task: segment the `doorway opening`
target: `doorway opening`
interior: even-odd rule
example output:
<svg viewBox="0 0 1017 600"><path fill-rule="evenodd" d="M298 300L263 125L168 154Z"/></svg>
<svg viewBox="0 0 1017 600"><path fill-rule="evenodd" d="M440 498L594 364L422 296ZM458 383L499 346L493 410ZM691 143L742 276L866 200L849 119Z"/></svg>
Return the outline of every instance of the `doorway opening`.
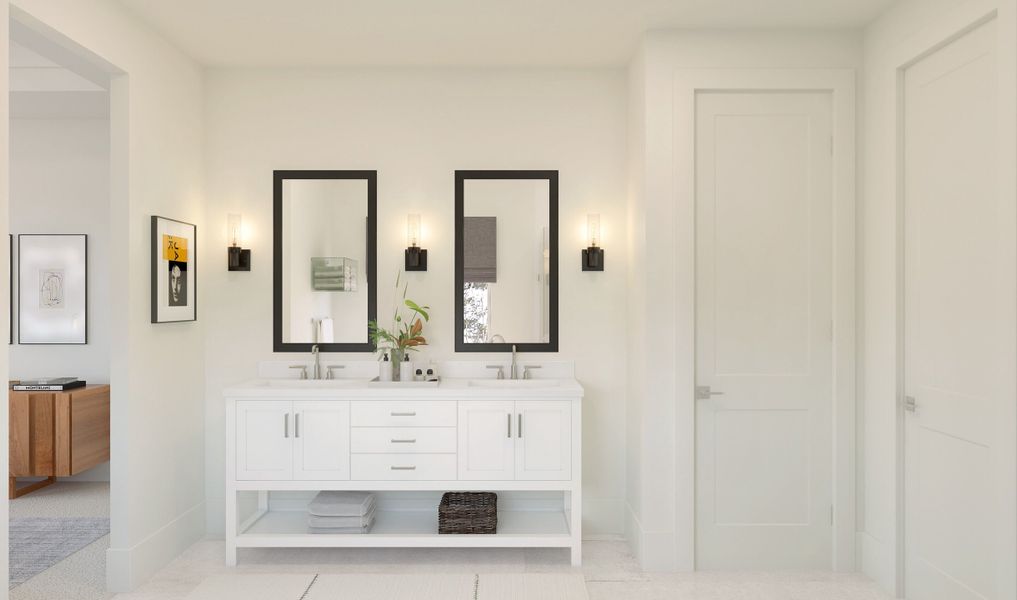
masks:
<svg viewBox="0 0 1017 600"><path fill-rule="evenodd" d="M10 19L10 149L9 241L11 252L9 370L9 499L10 595L11 599L41 597L87 599L106 598L106 554L110 537L110 451L111 349L116 346L111 283L112 243L110 73L53 32Z"/></svg>

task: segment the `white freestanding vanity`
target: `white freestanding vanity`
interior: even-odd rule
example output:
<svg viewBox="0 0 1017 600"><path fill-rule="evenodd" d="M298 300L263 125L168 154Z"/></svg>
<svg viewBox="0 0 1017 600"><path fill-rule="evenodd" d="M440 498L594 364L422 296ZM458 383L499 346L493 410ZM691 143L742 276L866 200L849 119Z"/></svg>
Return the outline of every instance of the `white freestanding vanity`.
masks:
<svg viewBox="0 0 1017 600"><path fill-rule="evenodd" d="M581 386L572 378L531 380L445 379L439 384L388 384L359 379L320 380L260 379L226 389L226 525L227 563L235 566L239 547L556 547L569 548L573 565L581 563ZM337 535L308 533L305 510L291 507L276 508L268 493L320 490L363 490L398 496L400 492L488 491L509 492L515 495L560 493L560 501L520 507L500 500L496 535L438 535L437 504L407 509L381 503L372 530L367 534ZM257 499L243 503L241 496Z"/></svg>

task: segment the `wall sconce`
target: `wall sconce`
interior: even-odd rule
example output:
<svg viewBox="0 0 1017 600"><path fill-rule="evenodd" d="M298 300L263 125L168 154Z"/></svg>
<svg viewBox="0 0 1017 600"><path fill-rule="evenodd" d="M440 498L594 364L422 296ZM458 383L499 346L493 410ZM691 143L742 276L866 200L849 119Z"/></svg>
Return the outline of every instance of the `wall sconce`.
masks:
<svg viewBox="0 0 1017 600"><path fill-rule="evenodd" d="M582 271L604 271L604 251L599 245L601 241L600 228L600 214L589 214L587 217L587 232L589 247L582 250Z"/></svg>
<svg viewBox="0 0 1017 600"><path fill-rule="evenodd" d="M405 251L405 271L427 271L427 250L419 247L421 235L421 220L419 214L409 214L407 217L407 247Z"/></svg>
<svg viewBox="0 0 1017 600"><path fill-rule="evenodd" d="M228 238L230 245L228 248L228 271L251 271L251 250L241 248L242 236L242 217L238 214L229 214L227 222Z"/></svg>

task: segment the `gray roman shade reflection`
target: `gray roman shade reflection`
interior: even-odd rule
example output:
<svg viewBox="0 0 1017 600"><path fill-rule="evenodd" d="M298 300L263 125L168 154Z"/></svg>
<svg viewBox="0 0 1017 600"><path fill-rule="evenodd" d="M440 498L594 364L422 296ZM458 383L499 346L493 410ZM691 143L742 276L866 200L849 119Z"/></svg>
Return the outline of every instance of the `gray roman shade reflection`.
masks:
<svg viewBox="0 0 1017 600"><path fill-rule="evenodd" d="M463 217L463 264L464 282L471 283L497 283L497 236L496 217Z"/></svg>

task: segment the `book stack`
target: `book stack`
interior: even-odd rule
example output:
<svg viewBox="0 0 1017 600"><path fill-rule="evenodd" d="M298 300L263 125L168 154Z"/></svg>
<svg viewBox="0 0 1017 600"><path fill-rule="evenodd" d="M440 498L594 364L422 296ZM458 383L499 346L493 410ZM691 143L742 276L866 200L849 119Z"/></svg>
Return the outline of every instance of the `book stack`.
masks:
<svg viewBox="0 0 1017 600"><path fill-rule="evenodd" d="M24 380L12 382L11 388L15 391L63 391L86 386L86 382L74 377L61 377L59 378L50 378L30 380Z"/></svg>
<svg viewBox="0 0 1017 600"><path fill-rule="evenodd" d="M308 524L310 533L331 534L361 534L369 531L374 522L376 509L375 494L368 492L336 491L320 491L308 507Z"/></svg>

